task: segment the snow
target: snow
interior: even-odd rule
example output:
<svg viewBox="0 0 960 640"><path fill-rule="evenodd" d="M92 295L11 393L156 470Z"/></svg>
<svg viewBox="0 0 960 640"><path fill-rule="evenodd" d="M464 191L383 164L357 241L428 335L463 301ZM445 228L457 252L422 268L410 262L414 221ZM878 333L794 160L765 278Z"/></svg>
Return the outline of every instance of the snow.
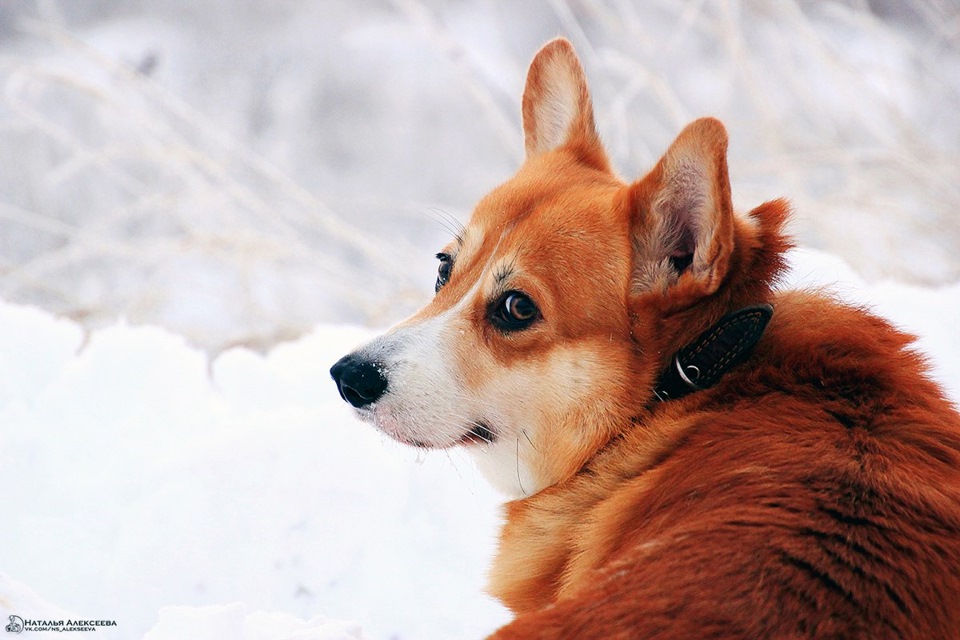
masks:
<svg viewBox="0 0 960 640"><path fill-rule="evenodd" d="M231 605L199 607L167 607L161 610L159 623L145 635L143 640L182 640L186 638L228 638L238 640L363 640L360 624L348 621L330 620L319 615L305 621L289 614L258 611L250 612L248 607L239 602Z"/></svg>
<svg viewBox="0 0 960 640"><path fill-rule="evenodd" d="M264 356L238 347L212 360L166 329L118 324L86 334L78 325L32 308L0 302L0 484L6 486L0 522L0 616L81 616L115 619L119 626L98 631L98 637L158 640L188 637L217 639L342 638L478 638L508 620L507 612L482 591L497 532L499 497L485 484L462 452L415 454L355 420L327 375L329 364L374 333L353 326L321 325L301 339L279 345ZM960 369L951 354L960 353L960 284L935 289L891 283L867 284L837 257L801 248L790 254L793 286L826 286L854 303L865 304L920 336L918 347L929 354L952 399L960 399Z"/></svg>
<svg viewBox="0 0 960 640"><path fill-rule="evenodd" d="M0 565L9 576L39 588L48 599L77 614L117 619L116 637L138 637L155 625L152 638L176 637L176 629L199 617L211 634L193 637L242 637L214 630L251 627L249 638L263 637L252 615L258 611L280 611L310 619L296 633L317 627L323 639L354 632L338 623L317 623L317 613L362 621L369 638L478 637L506 619L503 610L481 591L497 524L497 498L458 453L420 459L355 421L328 378L328 366L370 332L348 327L324 326L298 341L277 347L265 357L243 349L228 350L208 367L206 356L163 328L118 325L93 332L86 341L78 326L32 309L2 303L0 317L4 346L0 360L5 395L1 406L0 483L18 489L5 496L0 531ZM249 609L163 609L167 605L196 606L254 602ZM0 592L0 614L25 616L8 594Z"/></svg>

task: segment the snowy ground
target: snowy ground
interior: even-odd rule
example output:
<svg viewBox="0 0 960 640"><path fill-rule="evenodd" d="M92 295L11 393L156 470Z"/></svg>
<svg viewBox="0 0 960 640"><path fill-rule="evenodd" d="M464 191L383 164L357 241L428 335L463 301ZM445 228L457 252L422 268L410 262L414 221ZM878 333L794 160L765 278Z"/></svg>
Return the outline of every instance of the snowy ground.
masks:
<svg viewBox="0 0 960 640"><path fill-rule="evenodd" d="M118 325L85 336L79 325L31 308L2 303L0 313L0 484L6 487L0 524L0 615L31 617L74 615L117 620L118 629L99 632L104 637L149 639L209 638L215 640L300 638L353 638L361 625L368 640L478 638L507 619L506 612L481 591L498 524L497 498L459 451L416 456L355 421L327 376L328 365L371 332L344 326L319 326L306 337L274 348L265 357L245 349L230 349L208 365L205 355L165 329ZM960 284L934 289L887 283L868 286L838 259L813 251L794 252L794 283L829 283L850 301L869 303L893 321L920 334L919 347L932 356L936 373L955 400L960 399L960 365L952 355L960 352Z"/></svg>
<svg viewBox="0 0 960 640"><path fill-rule="evenodd" d="M78 326L30 309L6 305L0 308L0 375L3 381L0 483L17 489L4 497L0 534L0 565L5 573L34 587L46 598L77 615L116 618L121 638L138 637L156 623L158 610L167 605L250 603L247 609L215 613L236 623L245 611L283 610L309 619L318 613L363 621L370 638L477 638L504 615L480 590L496 524L494 496L457 453L421 460L354 421L328 377L328 366L367 333L356 329L322 326L300 341L275 348L266 358L245 350L226 351L208 369L205 356L165 330L120 325L92 333L87 342ZM192 612L164 611L153 638L178 637L164 631ZM0 591L0 612L28 616L15 599ZM220 633L195 637L235 637Z"/></svg>

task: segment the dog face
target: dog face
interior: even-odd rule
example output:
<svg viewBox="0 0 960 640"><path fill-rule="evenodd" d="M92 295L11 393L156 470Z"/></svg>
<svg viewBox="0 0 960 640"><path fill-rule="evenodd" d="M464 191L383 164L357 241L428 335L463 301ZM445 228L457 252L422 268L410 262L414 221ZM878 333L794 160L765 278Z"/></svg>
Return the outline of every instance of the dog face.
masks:
<svg viewBox="0 0 960 640"><path fill-rule="evenodd" d="M536 491L566 470L549 468L549 461L570 458L550 450L559 445L580 450L581 458L609 433L592 433L581 426L603 421L570 419L584 413L603 415L617 410L607 405L623 395L613 391L628 379L631 349L624 294L628 288L630 243L620 208L614 206L621 187L599 171L585 172L573 158L554 157L528 163L514 179L494 191L479 204L463 235L441 252L436 297L422 311L350 356L350 366L372 368L381 389L356 390L365 397L351 400L361 416L401 442L434 449L464 444L477 453L478 462L496 486L516 495Z"/></svg>
<svg viewBox="0 0 960 640"><path fill-rule="evenodd" d="M517 174L479 202L464 233L441 251L435 298L417 314L335 364L331 372L341 393L361 417L401 442L423 448L467 447L494 486L513 496L532 494L572 474L635 415L647 399L651 378L660 363L656 340L643 338L657 321L648 319L638 331L638 300L647 294L656 295L658 314L681 309L717 290L730 259L733 229L724 161L725 133L717 121L702 119L684 131L654 170L638 183L624 184L612 173L595 129L583 71L569 43L561 39L544 46L532 63L523 100L526 161Z"/></svg>

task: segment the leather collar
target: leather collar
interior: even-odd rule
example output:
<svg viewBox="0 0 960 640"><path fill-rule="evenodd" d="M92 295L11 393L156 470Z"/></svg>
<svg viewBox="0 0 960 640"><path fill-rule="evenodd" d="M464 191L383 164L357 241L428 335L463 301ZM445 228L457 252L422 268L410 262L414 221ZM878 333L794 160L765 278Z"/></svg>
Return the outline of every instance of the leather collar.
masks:
<svg viewBox="0 0 960 640"><path fill-rule="evenodd" d="M713 386L732 368L745 360L762 335L773 313L773 307L767 303L747 307L727 314L690 344L679 350L673 357L669 366L663 372L654 390L655 397L661 401L672 400Z"/></svg>

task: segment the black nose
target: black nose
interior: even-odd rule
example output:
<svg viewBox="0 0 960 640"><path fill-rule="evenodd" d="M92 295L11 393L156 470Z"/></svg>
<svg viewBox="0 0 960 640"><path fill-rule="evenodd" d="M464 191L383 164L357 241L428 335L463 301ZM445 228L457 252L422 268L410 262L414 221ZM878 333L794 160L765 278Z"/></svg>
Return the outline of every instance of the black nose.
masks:
<svg viewBox="0 0 960 640"><path fill-rule="evenodd" d="M387 380L381 372L381 367L378 363L361 359L351 354L342 358L331 368L330 373L337 386L342 398L356 408L361 408L374 402L383 395L387 387Z"/></svg>

